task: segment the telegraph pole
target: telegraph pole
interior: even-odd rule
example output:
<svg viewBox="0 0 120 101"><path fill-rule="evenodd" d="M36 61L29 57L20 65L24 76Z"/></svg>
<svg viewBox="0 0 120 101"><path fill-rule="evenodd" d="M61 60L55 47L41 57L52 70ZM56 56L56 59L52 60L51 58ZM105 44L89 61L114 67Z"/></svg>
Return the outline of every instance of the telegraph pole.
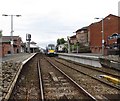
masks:
<svg viewBox="0 0 120 101"><path fill-rule="evenodd" d="M26 34L26 41L28 41L27 44L27 50L30 55L30 44L31 38L31 34Z"/></svg>
<svg viewBox="0 0 120 101"><path fill-rule="evenodd" d="M70 53L70 47L69 36L67 36L68 46L68 53Z"/></svg>
<svg viewBox="0 0 120 101"><path fill-rule="evenodd" d="M101 28L102 26L102 32L101 30L102 34L102 56L104 56L104 41L105 43L104 38L104 18L94 18L97 19L101 19L102 20L102 24Z"/></svg>

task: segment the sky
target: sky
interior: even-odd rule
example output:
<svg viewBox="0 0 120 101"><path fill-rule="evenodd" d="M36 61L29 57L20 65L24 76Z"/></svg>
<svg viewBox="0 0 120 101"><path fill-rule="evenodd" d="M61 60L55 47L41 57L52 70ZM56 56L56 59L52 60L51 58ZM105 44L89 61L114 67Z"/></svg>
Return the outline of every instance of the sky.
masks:
<svg viewBox="0 0 120 101"><path fill-rule="evenodd" d="M83 27L88 26L92 23L99 21L93 18L98 17L103 18L110 14L117 15L118 15L118 3L120 0L0 0L1 3L0 8L0 30L2 30L4 36L9 36L11 31L11 17L9 16L2 16L2 14L13 15L21 15L21 17L18 17L14 16L13 19L13 28L14 32L13 35L15 36L19 36L22 38L23 42L26 42L26 34L31 34L31 40L35 42L40 46L39 47L45 48L47 44L51 43L55 43L56 44L58 38L63 38L67 39L67 36L71 36L75 34L74 32L79 29Z"/></svg>

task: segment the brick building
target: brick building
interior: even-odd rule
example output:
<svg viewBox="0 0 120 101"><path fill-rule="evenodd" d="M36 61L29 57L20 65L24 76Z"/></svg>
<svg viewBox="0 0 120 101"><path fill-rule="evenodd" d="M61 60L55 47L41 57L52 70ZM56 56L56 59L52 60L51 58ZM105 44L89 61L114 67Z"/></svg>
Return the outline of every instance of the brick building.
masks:
<svg viewBox="0 0 120 101"><path fill-rule="evenodd" d="M101 53L102 49L102 19L101 21L94 23L93 22L90 26L89 24L88 31L89 35L90 33L90 48L93 54L94 53ZM108 43L108 36L110 36L114 33L120 33L120 25L119 27L120 21L120 17L110 14L108 16L103 19L103 23L104 27L103 25L104 31L104 42L107 44L113 44L111 43L115 42L115 40ZM107 52L107 50L105 47L105 52Z"/></svg>
<svg viewBox="0 0 120 101"><path fill-rule="evenodd" d="M76 36L77 35L74 35L70 37L70 44L76 44L77 41Z"/></svg>
<svg viewBox="0 0 120 101"><path fill-rule="evenodd" d="M77 42L78 42L83 45L86 46L90 45L89 44L88 42L89 42L88 38L89 40L88 35L88 27L84 27L82 28L77 30L76 32L76 36Z"/></svg>
<svg viewBox="0 0 120 101"><path fill-rule="evenodd" d="M0 46L0 56L4 56L8 54L11 54L11 43L10 39L11 41L11 36L3 36L1 37ZM14 53L20 53L22 48L21 44L22 46L22 42L21 37L17 36L13 36L12 39L13 37L13 49Z"/></svg>
<svg viewBox="0 0 120 101"><path fill-rule="evenodd" d="M89 27L84 27L80 29L78 29L75 33L77 34L70 37L70 43L72 44L76 44L77 42L84 45L84 46L88 46L89 42L88 28Z"/></svg>

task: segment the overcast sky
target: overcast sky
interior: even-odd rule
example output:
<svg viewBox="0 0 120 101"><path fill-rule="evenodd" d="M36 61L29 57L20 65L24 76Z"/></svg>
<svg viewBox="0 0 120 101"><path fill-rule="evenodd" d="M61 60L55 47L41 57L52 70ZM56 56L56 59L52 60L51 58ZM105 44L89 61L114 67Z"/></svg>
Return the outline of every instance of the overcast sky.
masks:
<svg viewBox="0 0 120 101"><path fill-rule="evenodd" d="M22 39L24 43L26 40L26 34L28 33L32 35L32 41L35 41L41 47L45 47L49 43L56 43L57 39L60 38L67 38L67 36L71 36L75 34L74 32L79 29L83 27L87 26L94 22L96 22L95 17L105 17L110 14L118 15L118 3L120 0L0 0L0 16L0 30L4 31L3 32L3 36L10 35L11 27L10 20L11 22L10 16L5 17L1 15L3 14L13 15L19 14L23 16L19 17L15 17L14 15L14 32L13 34L14 36L18 35L23 38Z"/></svg>

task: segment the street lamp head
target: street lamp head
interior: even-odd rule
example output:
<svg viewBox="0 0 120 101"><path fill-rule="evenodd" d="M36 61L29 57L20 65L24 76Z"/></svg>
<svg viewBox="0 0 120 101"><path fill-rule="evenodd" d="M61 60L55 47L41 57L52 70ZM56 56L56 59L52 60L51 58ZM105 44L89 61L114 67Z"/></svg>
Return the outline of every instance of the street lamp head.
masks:
<svg viewBox="0 0 120 101"><path fill-rule="evenodd" d="M103 20L105 18L100 18L96 17L93 19L102 19Z"/></svg>
<svg viewBox="0 0 120 101"><path fill-rule="evenodd" d="M93 19L101 19L97 17L95 18Z"/></svg>
<svg viewBox="0 0 120 101"><path fill-rule="evenodd" d="M9 15L3 14L1 15L3 16L7 16Z"/></svg>
<svg viewBox="0 0 120 101"><path fill-rule="evenodd" d="M2 16L13 16L20 17L22 15L12 15L2 14Z"/></svg>
<svg viewBox="0 0 120 101"><path fill-rule="evenodd" d="M20 17L22 15L17 15L15 16Z"/></svg>

